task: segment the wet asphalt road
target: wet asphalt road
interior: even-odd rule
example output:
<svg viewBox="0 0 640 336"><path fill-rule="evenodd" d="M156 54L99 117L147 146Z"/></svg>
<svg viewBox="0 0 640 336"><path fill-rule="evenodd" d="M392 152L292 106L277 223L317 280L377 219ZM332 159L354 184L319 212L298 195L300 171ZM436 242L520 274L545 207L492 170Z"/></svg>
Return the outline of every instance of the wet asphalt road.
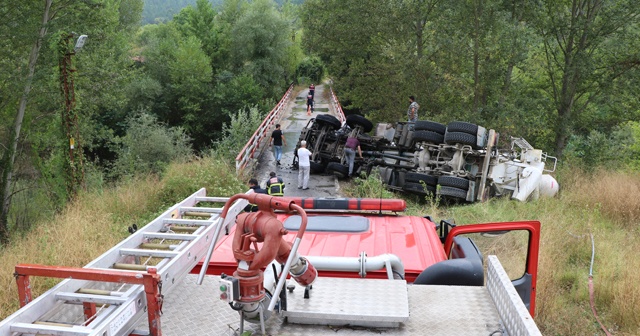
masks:
<svg viewBox="0 0 640 336"><path fill-rule="evenodd" d="M310 119L320 114L334 113L330 103L330 90L323 85L316 85L315 92L315 110L310 117L306 115L306 97L309 89L300 90L295 98L291 100L280 122L282 131L286 139L286 146L283 146L283 152L280 166L276 165L275 157L272 147L266 149L259 159L254 175L264 189L270 172L273 171L285 181L285 196L322 197L341 197L337 179L332 175L317 175L311 174L308 185L308 190L297 189L298 169L294 170L292 166L295 148L301 131L307 124Z"/></svg>

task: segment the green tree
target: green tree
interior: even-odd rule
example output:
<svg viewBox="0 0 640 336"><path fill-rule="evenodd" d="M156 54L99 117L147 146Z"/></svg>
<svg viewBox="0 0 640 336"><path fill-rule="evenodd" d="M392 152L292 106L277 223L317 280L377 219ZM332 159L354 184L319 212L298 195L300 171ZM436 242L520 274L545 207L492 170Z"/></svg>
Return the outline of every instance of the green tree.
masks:
<svg viewBox="0 0 640 336"><path fill-rule="evenodd" d="M246 12L238 18L232 29L232 46L231 53L234 64L234 68L250 74L256 82L263 86L272 98L280 94L287 81L285 69L286 65L286 49L290 45L288 24L282 17L271 0L258 0L251 3Z"/></svg>
<svg viewBox="0 0 640 336"><path fill-rule="evenodd" d="M541 7L537 10L535 23L539 33L543 38L546 71L549 83L547 92L553 100L555 106L554 121L555 150L558 155L562 155L568 140L580 120L598 111L591 106L602 95L613 95L617 84L630 72L637 69L640 64L638 26L640 18L640 3L632 0L605 1L599 0L587 0L555 1L549 0L541 2Z"/></svg>

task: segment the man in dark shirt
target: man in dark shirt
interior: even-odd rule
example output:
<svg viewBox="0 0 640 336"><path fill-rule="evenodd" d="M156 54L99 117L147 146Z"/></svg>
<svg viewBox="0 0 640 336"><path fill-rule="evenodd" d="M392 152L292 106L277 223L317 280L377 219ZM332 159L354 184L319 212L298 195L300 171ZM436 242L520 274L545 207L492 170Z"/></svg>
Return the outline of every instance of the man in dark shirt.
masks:
<svg viewBox="0 0 640 336"><path fill-rule="evenodd" d="M267 194L267 190L260 188L258 181L254 178L253 178L249 180L248 184L250 188L251 189L256 193L258 193ZM248 204L244 209L245 212L257 212L258 208L257 204Z"/></svg>
<svg viewBox="0 0 640 336"><path fill-rule="evenodd" d="M351 134L347 139L346 143L344 148L345 156L347 160L349 168L349 176L353 175L353 171L355 155L356 148L361 159L362 157L363 159L360 144L358 139Z"/></svg>
<svg viewBox="0 0 640 336"><path fill-rule="evenodd" d="M315 94L315 87L313 83L312 83L309 88L309 92L312 97L313 100L315 97L314 92Z"/></svg>
<svg viewBox="0 0 640 336"><path fill-rule="evenodd" d="M286 147L286 140L281 130L280 129L281 125L280 124L276 124L276 128L272 133L270 141L270 146L273 145L274 149L274 155L276 160L276 164L278 165L282 164L280 162L282 154L282 150L283 142Z"/></svg>

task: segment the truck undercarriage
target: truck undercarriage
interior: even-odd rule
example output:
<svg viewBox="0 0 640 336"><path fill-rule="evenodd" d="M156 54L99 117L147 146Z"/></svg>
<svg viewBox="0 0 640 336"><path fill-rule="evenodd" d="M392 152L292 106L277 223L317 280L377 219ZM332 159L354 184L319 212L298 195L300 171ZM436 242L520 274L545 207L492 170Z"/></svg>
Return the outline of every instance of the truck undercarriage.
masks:
<svg viewBox="0 0 640 336"><path fill-rule="evenodd" d="M318 115L315 119L311 119L300 135L298 145L304 140L312 153L311 162L311 173L331 173L340 178L348 178L349 170L344 154L344 147L348 136L358 137L364 158L355 160L354 175L377 173L384 184L390 189L421 195L441 196L451 200L467 202L481 201L494 196L508 196L521 201L541 196L554 196L558 189L558 184L549 173L555 171L556 159L532 147L524 138L511 138L508 148L498 148L499 133L471 123L456 121L445 125L431 121L418 121L414 123L378 124L373 135L366 134L375 128L370 121L360 115L348 115L344 126L332 115ZM550 169L545 168L547 161L551 161L554 166ZM294 157L294 168L298 163Z"/></svg>

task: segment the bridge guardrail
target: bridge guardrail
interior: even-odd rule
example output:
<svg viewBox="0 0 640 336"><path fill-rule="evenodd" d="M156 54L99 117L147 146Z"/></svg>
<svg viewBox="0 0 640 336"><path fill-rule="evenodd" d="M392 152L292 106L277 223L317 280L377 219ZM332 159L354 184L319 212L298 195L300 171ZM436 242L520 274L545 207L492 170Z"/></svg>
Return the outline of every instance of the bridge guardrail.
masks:
<svg viewBox="0 0 640 336"><path fill-rule="evenodd" d="M342 107L337 98L337 97L334 92L332 87L330 85L331 98L331 102L335 112L336 112L341 123L344 123L346 120Z"/></svg>
<svg viewBox="0 0 640 336"><path fill-rule="evenodd" d="M267 139L273 126L281 117L286 108L286 106L293 90L294 85L292 83L289 88L275 107L269 113L236 157L236 173L239 174L244 170L249 162L256 157L256 150L261 154L265 147L262 144L263 140Z"/></svg>

